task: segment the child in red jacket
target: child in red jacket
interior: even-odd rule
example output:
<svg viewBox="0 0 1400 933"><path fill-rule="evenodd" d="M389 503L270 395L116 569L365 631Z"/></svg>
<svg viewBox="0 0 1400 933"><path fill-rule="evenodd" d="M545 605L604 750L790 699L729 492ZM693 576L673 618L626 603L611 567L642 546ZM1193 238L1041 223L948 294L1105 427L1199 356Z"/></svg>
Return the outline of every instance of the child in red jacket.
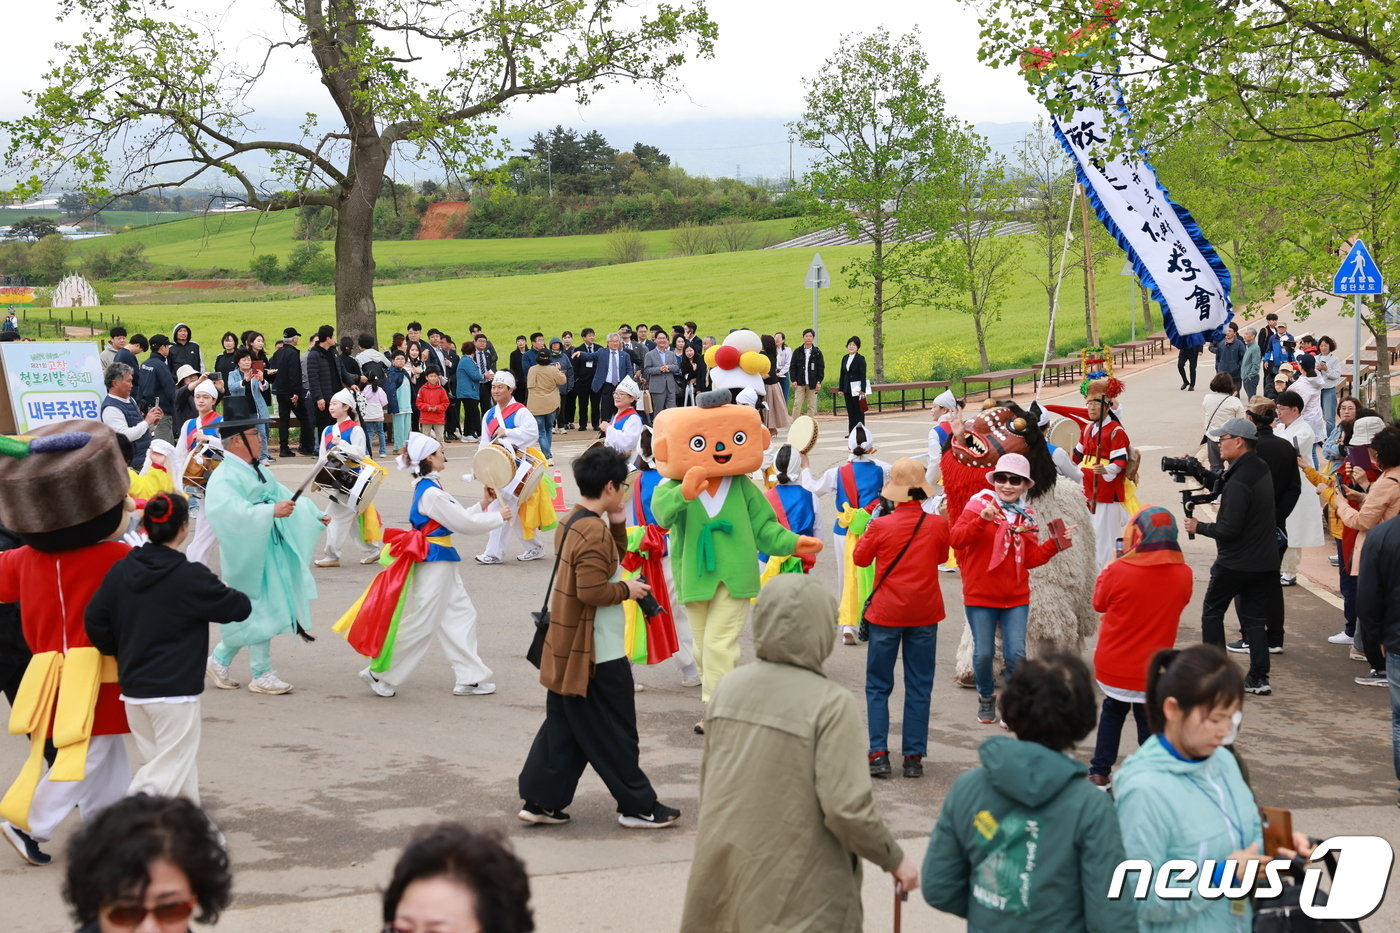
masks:
<svg viewBox="0 0 1400 933"><path fill-rule="evenodd" d="M1123 554L1104 567L1097 581L1093 602L1095 611L1103 614L1094 659L1095 677L1104 696L1095 749L1089 771L1089 780L1100 788L1111 786L1110 770L1118 758L1122 728L1130 709L1134 717L1140 746L1151 735L1146 710L1146 681L1151 660L1157 651L1174 647L1182 612L1190 600L1193 586L1192 573L1179 548L1176 520L1169 510L1150 506L1133 515L1125 529Z"/></svg>
<svg viewBox="0 0 1400 933"><path fill-rule="evenodd" d="M990 487L971 497L952 528L951 539L962 574L965 613L974 637L973 667L979 699L978 722L996 722L995 683L993 661L997 628L1001 629L1005 675L1009 679L1025 655L1025 639L1030 597L1029 570L1047 563L1061 548L1054 537L1040 542L1034 511L1025 500L1025 493L1033 486L1028 459L1019 454L1004 454L986 477ZM1072 527L1065 530L1066 540L1072 535Z"/></svg>
<svg viewBox="0 0 1400 933"><path fill-rule="evenodd" d="M427 370L426 381L419 389L416 401L419 417L421 432L437 441L440 445L445 443L445 419L450 397L441 385L441 375L435 365Z"/></svg>

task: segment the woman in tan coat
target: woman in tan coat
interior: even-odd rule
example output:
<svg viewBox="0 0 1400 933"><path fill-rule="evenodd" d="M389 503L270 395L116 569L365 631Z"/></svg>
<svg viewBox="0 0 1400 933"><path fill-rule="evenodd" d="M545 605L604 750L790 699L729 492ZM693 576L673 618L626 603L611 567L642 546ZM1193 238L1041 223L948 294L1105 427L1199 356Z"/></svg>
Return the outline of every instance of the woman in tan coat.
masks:
<svg viewBox="0 0 1400 933"><path fill-rule="evenodd" d="M567 380L559 363L552 363L547 350L532 355L534 364L529 370L527 376L527 408L535 417L539 431L539 439L541 450L552 463L552 444L553 424L561 403L560 388Z"/></svg>

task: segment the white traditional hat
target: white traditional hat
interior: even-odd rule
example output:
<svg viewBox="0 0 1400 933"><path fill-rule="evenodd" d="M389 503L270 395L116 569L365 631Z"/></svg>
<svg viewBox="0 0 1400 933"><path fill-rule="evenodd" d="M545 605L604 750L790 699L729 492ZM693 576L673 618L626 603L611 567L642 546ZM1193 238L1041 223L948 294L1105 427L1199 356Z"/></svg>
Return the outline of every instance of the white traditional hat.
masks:
<svg viewBox="0 0 1400 933"><path fill-rule="evenodd" d="M196 395L200 394L212 397L217 400L219 397L219 391L215 385L211 380L205 379L195 385L192 391L192 395Z"/></svg>
<svg viewBox="0 0 1400 933"><path fill-rule="evenodd" d="M642 390L631 376L625 376L615 387L615 391L620 391L634 398L639 398L642 394Z"/></svg>
<svg viewBox="0 0 1400 933"><path fill-rule="evenodd" d="M435 439L427 435L417 432L410 432L407 438L404 449L397 459L397 468L402 469L407 469L416 475L421 462L441 448L441 444Z"/></svg>
<svg viewBox="0 0 1400 933"><path fill-rule="evenodd" d="M492 380L492 384L500 384L505 385L513 390L518 386L513 374L508 371L498 370Z"/></svg>
<svg viewBox="0 0 1400 933"><path fill-rule="evenodd" d="M157 454L169 458L175 455L175 448L171 443L159 438L154 438L149 445L149 454Z"/></svg>
<svg viewBox="0 0 1400 933"><path fill-rule="evenodd" d="M338 402L353 410L356 406L356 396L350 389L346 388L337 392L331 397L331 401Z"/></svg>
<svg viewBox="0 0 1400 933"><path fill-rule="evenodd" d="M848 435L848 449L854 453L859 447L867 454L875 452L877 448L872 436L864 424L860 423L855 426Z"/></svg>
<svg viewBox="0 0 1400 933"><path fill-rule="evenodd" d="M955 395L949 390L945 390L934 399L934 404L946 410L954 410L959 407Z"/></svg>

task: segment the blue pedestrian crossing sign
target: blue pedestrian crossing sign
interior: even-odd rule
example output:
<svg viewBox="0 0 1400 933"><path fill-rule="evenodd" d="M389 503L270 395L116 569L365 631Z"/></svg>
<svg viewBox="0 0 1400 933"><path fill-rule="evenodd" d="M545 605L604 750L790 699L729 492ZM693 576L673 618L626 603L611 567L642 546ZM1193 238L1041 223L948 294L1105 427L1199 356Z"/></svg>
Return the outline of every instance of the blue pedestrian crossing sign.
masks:
<svg viewBox="0 0 1400 933"><path fill-rule="evenodd" d="M1333 279L1333 293L1340 295L1364 295L1384 293L1385 289L1380 270L1363 242L1358 239L1349 250Z"/></svg>

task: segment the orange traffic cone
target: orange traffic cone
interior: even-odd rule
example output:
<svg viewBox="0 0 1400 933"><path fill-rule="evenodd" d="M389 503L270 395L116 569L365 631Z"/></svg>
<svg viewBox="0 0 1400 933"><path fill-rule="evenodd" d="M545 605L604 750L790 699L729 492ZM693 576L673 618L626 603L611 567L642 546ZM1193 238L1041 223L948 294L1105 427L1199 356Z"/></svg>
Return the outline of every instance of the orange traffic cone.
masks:
<svg viewBox="0 0 1400 933"><path fill-rule="evenodd" d="M562 478L562 470L556 467L553 472L553 479L555 486L555 490L552 502L554 510L558 513L568 512L569 508L566 504Z"/></svg>

